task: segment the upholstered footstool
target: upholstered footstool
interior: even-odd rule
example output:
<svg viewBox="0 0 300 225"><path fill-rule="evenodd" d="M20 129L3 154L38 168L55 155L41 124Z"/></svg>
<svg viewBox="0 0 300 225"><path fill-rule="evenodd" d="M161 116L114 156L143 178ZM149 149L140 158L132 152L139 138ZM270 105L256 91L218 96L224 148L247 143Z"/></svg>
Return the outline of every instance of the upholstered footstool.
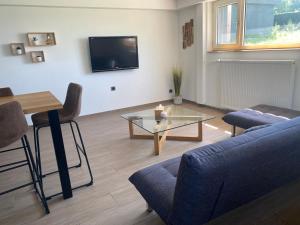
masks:
<svg viewBox="0 0 300 225"><path fill-rule="evenodd" d="M257 105L257 106L245 109L239 111L231 112L227 114L222 119L227 123L233 126L232 136L236 136L236 126L244 129L248 129L252 127L268 124L271 124L294 118L300 116L300 111L293 110L285 108L283 108L267 105Z"/></svg>

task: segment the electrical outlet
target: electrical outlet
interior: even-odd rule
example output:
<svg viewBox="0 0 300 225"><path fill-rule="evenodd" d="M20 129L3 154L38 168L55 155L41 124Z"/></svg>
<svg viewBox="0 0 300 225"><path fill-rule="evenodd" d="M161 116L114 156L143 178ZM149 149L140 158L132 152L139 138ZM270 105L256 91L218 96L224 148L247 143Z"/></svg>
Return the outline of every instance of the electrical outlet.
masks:
<svg viewBox="0 0 300 225"><path fill-rule="evenodd" d="M169 92L170 94L174 92L173 91L172 89L169 89Z"/></svg>
<svg viewBox="0 0 300 225"><path fill-rule="evenodd" d="M111 92L112 91L116 91L116 87L115 86L111 86L113 87L110 87Z"/></svg>

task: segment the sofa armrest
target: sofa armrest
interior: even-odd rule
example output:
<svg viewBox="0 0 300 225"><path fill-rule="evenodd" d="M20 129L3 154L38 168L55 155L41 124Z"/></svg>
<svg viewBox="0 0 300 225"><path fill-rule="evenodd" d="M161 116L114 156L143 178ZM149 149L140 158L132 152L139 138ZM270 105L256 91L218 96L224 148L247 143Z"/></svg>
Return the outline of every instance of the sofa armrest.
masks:
<svg viewBox="0 0 300 225"><path fill-rule="evenodd" d="M182 157L178 157L170 160L168 160L141 170L133 174L129 179L132 184L133 184L143 197L151 208L167 223L167 219L171 211L173 202L173 197L175 189L177 174L181 158Z"/></svg>

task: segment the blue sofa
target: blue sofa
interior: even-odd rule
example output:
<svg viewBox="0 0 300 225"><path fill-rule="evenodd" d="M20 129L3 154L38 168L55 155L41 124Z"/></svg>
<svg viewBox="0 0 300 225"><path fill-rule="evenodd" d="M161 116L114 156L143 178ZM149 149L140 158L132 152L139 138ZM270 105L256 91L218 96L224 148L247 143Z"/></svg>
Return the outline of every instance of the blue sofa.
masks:
<svg viewBox="0 0 300 225"><path fill-rule="evenodd" d="M300 117L287 121L274 124L267 127L249 132L233 138L210 145L204 146L188 152L181 157L169 160L136 172L129 179L135 186L149 205L162 219L167 225L201 225L232 210L264 195L281 186L300 178Z"/></svg>

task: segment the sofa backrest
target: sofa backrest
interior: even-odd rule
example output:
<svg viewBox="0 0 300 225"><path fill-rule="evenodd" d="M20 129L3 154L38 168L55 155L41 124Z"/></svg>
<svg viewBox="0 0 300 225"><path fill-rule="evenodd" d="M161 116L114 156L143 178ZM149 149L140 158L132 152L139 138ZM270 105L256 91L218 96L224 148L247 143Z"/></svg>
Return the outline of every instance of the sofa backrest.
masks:
<svg viewBox="0 0 300 225"><path fill-rule="evenodd" d="M289 121L276 124L269 127L244 134L215 144L202 147L184 154L182 158L178 174L173 207L169 220L172 225L200 225L227 212L262 196L283 185L300 178L300 117Z"/></svg>

